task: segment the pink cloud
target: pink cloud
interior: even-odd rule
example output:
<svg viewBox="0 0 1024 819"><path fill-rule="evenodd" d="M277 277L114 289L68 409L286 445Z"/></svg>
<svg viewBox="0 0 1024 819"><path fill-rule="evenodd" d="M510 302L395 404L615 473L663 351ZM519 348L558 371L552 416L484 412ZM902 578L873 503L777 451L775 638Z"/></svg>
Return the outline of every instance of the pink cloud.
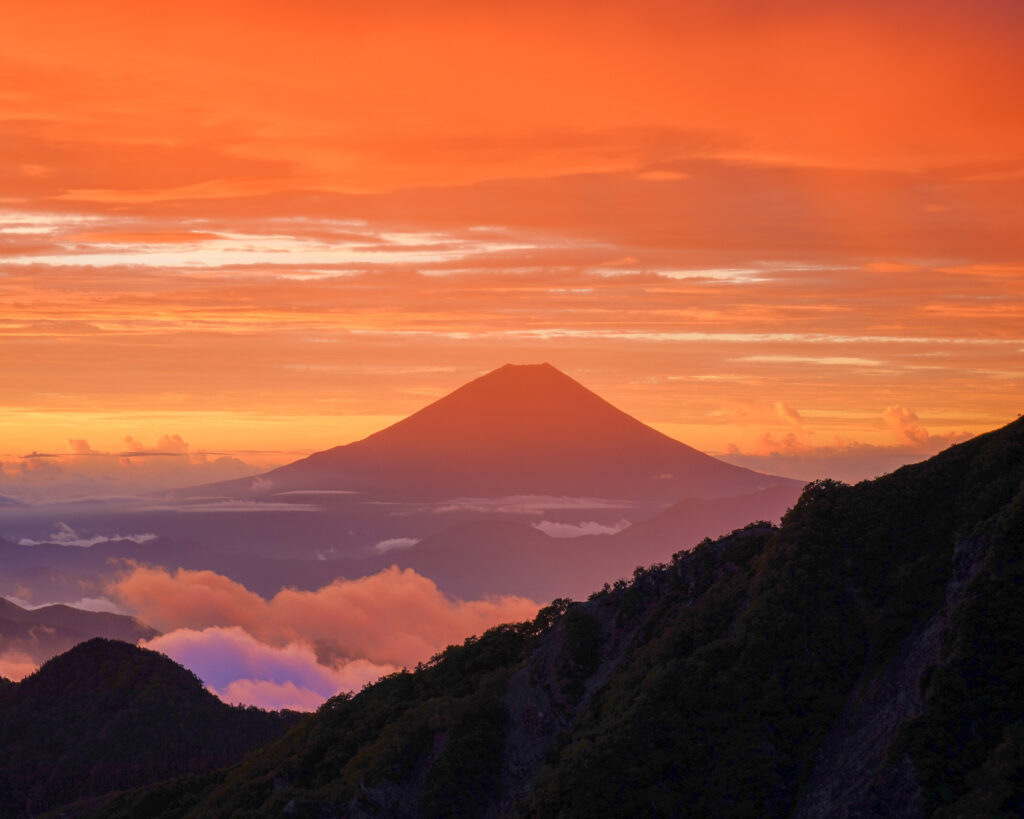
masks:
<svg viewBox="0 0 1024 819"><path fill-rule="evenodd" d="M392 567L376 574L354 580L338 579L316 591L284 589L267 601L235 581L211 571L167 570L139 567L109 587L107 594L125 608L134 612L143 621L166 633L181 628L195 629L238 626L263 643L280 646L296 640L328 646L332 655L352 659L361 657L380 664L412 665L429 657L438 650L499 623L533 618L540 605L534 601L511 595L468 601L450 598L438 589L434 582L410 569Z"/></svg>
<svg viewBox="0 0 1024 819"><path fill-rule="evenodd" d="M319 693L304 687L300 687L292 682L278 683L256 679L237 679L223 689L215 692L222 700L230 704L253 705L272 710L288 709L296 711L314 711L325 701L325 697Z"/></svg>
<svg viewBox="0 0 1024 819"><path fill-rule="evenodd" d="M882 416L887 425L893 430L900 444L912 446L926 446L929 441L929 434L920 422L918 416L910 409L900 405L893 405L886 408Z"/></svg>
<svg viewBox="0 0 1024 819"><path fill-rule="evenodd" d="M803 419L797 410L789 404L784 402L775 402L774 407L776 415L780 418L798 426L803 423Z"/></svg>
<svg viewBox="0 0 1024 819"><path fill-rule="evenodd" d="M262 468L223 453L192 452L189 443L177 434L163 434L152 447L130 436L123 437L124 449L117 451L98 450L85 438L68 438L68 452L33 453L22 457L19 462L8 462L6 470L0 470L0 488L24 498L49 500L93 494L128 494L245 477L258 473Z"/></svg>
<svg viewBox="0 0 1024 819"><path fill-rule="evenodd" d="M144 645L162 652L195 671L209 687L225 699L272 707L287 700L288 707L305 707L343 690L356 690L381 675L425 660L444 648L498 624L531 619L539 608L538 602L511 595L468 601L445 596L429 578L394 566L371 576L352 580L340 578L314 592L286 588L267 601L235 581L211 571L167 570L137 567L109 587L106 593L122 607L165 634Z"/></svg>
<svg viewBox="0 0 1024 819"><path fill-rule="evenodd" d="M241 627L209 627L203 630L179 629L139 645L161 652L195 672L211 690L227 702L259 705L270 708L288 707L297 710L310 710L340 691L354 691L386 674L399 670L397 665L372 663L362 658L328 665L320 663L312 645L298 641L279 646L271 646L259 641Z"/></svg>

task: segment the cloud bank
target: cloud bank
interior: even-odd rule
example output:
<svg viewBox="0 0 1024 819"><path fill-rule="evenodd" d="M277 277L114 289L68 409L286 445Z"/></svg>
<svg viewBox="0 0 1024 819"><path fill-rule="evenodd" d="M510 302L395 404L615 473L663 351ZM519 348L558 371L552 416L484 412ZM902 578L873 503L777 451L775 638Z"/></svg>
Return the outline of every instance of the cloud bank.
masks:
<svg viewBox="0 0 1024 819"><path fill-rule="evenodd" d="M429 578L393 566L372 576L351 580L340 578L314 592L285 588L268 601L236 582L214 572L137 567L109 587L106 593L126 610L165 634L146 644L193 669L223 699L271 707L311 708L341 690L355 690L381 675L425 660L440 650L500 623L531 619L540 605L529 599L510 595L469 601L447 597Z"/></svg>
<svg viewBox="0 0 1024 819"><path fill-rule="evenodd" d="M326 699L342 690L356 690L384 675L398 670L400 666L384 663L378 664L362 659L341 662L332 667L320 663L312 646L298 641L281 646L271 646L259 641L239 626L206 628L202 630L179 629L140 645L161 652L195 672L213 692L229 703L255 704L275 709L313 710Z"/></svg>

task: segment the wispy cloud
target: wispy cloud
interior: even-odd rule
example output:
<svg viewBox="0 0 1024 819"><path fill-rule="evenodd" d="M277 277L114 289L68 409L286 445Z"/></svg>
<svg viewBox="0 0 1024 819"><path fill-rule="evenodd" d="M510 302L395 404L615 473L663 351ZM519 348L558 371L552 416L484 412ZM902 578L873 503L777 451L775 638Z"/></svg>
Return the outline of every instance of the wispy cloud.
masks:
<svg viewBox="0 0 1024 819"><path fill-rule="evenodd" d="M158 536L152 533L120 535L95 535L87 537L81 537L76 530L60 521L51 535L43 540L35 540L28 538L23 538L18 542L24 546L34 546L46 543L53 543L66 546L72 546L87 548L102 543L123 540L141 544L155 540Z"/></svg>
<svg viewBox="0 0 1024 819"><path fill-rule="evenodd" d="M594 521L586 521L576 524L546 520L532 525L536 528L551 537L562 538L569 538L590 535L609 535L622 531L630 526L630 521L623 519L613 524L604 524Z"/></svg>

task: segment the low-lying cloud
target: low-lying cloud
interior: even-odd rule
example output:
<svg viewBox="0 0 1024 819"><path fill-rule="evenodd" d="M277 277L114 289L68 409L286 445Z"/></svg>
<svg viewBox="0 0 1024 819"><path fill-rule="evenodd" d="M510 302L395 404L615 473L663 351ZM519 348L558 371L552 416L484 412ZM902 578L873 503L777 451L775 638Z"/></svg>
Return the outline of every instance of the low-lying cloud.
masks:
<svg viewBox="0 0 1024 819"><path fill-rule="evenodd" d="M547 520L534 524L534 527L551 537L562 538L570 538L588 535L608 535L617 533L627 528L631 525L629 520L621 519L613 524L602 524L596 521L587 521L575 524L551 521Z"/></svg>
<svg viewBox="0 0 1024 819"><path fill-rule="evenodd" d="M419 542L419 538L403 537L396 537L383 540L374 545L374 549L380 554L397 549L407 549Z"/></svg>
<svg viewBox="0 0 1024 819"><path fill-rule="evenodd" d="M225 698L271 707L287 698L291 707L312 707L340 690L355 690L379 675L426 660L444 648L498 624L533 618L540 604L532 600L510 595L467 601L448 597L427 577L394 566L371 576L350 580L340 578L316 591L284 589L268 600L216 572L136 567L109 587L106 593L120 606L164 634L148 644L191 668L214 690Z"/></svg>
<svg viewBox="0 0 1024 819"><path fill-rule="evenodd" d="M259 705L277 709L311 710L341 690L356 690L384 675L398 670L399 666L391 664L376 664L364 659L345 661L332 667L320 663L312 646L297 641L281 646L272 646L259 641L239 626L196 629L183 628L139 644L163 653L195 672L211 690L227 702Z"/></svg>
<svg viewBox="0 0 1024 819"><path fill-rule="evenodd" d="M130 494L247 477L263 471L271 464L256 466L224 452L194 451L179 434L161 435L154 446L148 446L128 435L122 439L124 446L115 450L101 450L93 447L86 438L68 438L68 451L31 452L0 464L0 490L19 502L38 500L48 501L100 494Z"/></svg>
<svg viewBox="0 0 1024 819"><path fill-rule="evenodd" d="M467 512L478 512L533 515L541 515L550 510L607 509L628 508L635 505L628 501L602 498L537 495L513 495L496 498L470 497L456 498L432 508L435 513Z"/></svg>
<svg viewBox="0 0 1024 819"><path fill-rule="evenodd" d="M97 544L115 541L129 541L140 544L154 540L158 537L152 533L133 534L123 535L118 534L110 535L95 535L81 538L75 529L62 522L58 522L52 534L44 540L36 540L29 538L20 539L19 544L23 546L34 546L47 543L88 548Z"/></svg>

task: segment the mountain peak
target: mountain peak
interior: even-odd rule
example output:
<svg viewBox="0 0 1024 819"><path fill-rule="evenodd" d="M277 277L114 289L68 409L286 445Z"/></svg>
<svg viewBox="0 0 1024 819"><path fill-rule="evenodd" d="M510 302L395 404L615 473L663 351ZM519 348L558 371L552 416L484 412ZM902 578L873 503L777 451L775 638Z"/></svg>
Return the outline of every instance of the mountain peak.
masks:
<svg viewBox="0 0 1024 819"><path fill-rule="evenodd" d="M267 474L276 487L291 489L329 488L420 497L498 496L516 494L539 494L678 501L682 497L713 497L748 493L767 486L797 483L763 475L721 462L661 433L625 413L549 363L535 364L506 364L467 383L401 421L362 440L319 453Z"/></svg>

